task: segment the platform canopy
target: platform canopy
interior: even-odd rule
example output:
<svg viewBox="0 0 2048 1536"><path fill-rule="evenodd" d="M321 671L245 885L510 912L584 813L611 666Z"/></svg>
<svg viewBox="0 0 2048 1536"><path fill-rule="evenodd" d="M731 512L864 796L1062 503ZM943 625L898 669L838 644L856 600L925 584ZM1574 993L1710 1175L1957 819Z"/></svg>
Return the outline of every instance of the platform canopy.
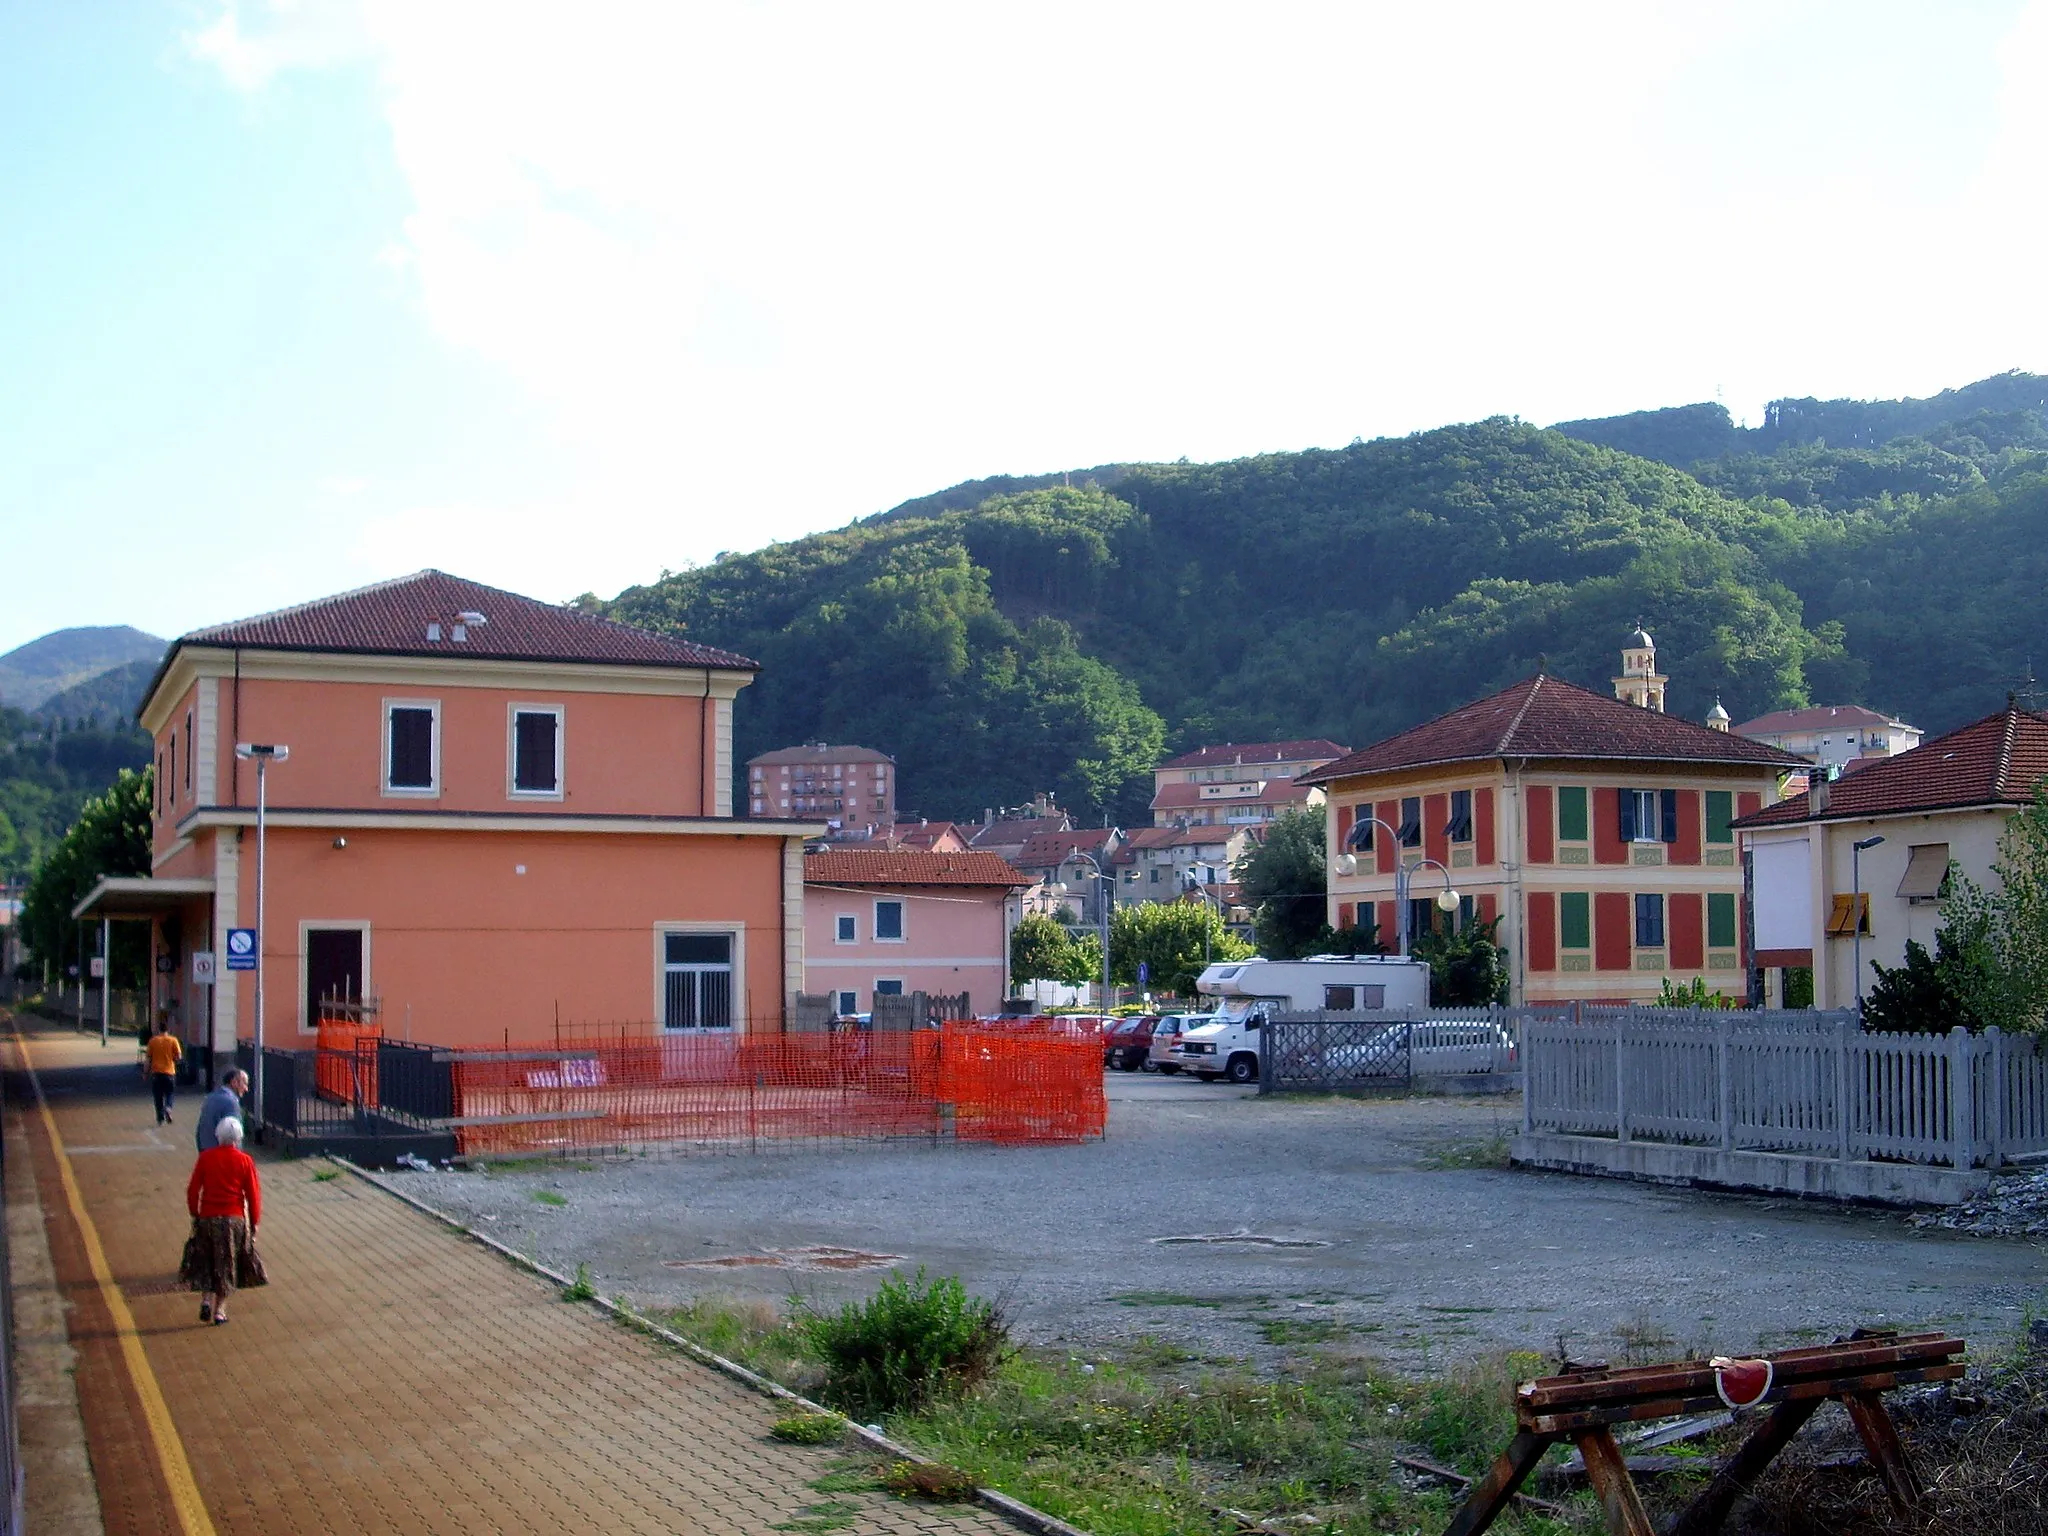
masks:
<svg viewBox="0 0 2048 1536"><path fill-rule="evenodd" d="M191 898L214 895L215 881L207 877L160 879L131 875L127 877L104 877L72 908L72 919L144 920L180 911Z"/></svg>

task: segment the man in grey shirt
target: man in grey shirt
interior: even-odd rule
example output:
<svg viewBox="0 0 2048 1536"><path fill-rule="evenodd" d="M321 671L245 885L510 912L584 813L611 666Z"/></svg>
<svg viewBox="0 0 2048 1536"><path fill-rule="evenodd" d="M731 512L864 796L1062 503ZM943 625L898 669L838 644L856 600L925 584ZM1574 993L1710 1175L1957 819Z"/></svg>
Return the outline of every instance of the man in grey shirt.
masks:
<svg viewBox="0 0 2048 1536"><path fill-rule="evenodd" d="M242 1118L241 1096L248 1091L249 1081L246 1073L238 1068L231 1071L203 1100L197 1117L196 1138L198 1150L203 1152L216 1146L215 1128L226 1117Z"/></svg>

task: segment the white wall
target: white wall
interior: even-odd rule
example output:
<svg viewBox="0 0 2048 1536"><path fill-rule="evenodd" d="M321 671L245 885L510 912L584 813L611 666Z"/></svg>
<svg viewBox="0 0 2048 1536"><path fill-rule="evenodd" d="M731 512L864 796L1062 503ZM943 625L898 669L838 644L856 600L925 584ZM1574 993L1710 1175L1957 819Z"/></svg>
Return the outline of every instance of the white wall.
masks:
<svg viewBox="0 0 2048 1536"><path fill-rule="evenodd" d="M1753 860L1755 949L1806 949L1817 944L1817 929L1813 910L1810 842L1803 828L1797 834L1766 839L1766 834L1753 834Z"/></svg>

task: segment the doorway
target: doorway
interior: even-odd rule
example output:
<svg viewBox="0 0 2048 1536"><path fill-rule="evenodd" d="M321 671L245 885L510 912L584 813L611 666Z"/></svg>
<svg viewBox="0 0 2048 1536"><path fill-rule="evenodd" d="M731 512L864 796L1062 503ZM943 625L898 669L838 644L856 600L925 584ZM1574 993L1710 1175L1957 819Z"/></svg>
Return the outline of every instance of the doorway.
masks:
<svg viewBox="0 0 2048 1536"><path fill-rule="evenodd" d="M319 1026L321 1002L332 998L359 1005L364 996L367 927L330 928L310 927L305 932L305 987L301 1028L311 1031Z"/></svg>

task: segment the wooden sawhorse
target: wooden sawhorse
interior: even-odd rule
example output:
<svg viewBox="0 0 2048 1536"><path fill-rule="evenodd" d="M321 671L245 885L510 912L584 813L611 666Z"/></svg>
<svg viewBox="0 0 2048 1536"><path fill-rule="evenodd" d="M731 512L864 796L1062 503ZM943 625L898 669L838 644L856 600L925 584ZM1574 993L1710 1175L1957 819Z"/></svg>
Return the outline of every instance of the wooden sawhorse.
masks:
<svg viewBox="0 0 2048 1536"><path fill-rule="evenodd" d="M1477 1536L1488 1528L1551 1446L1569 1438L1579 1448L1613 1536L1657 1536L1612 1432L1612 1425L1736 1407L1775 1406L1672 1525L1667 1536L1707 1536L1720 1529L1734 1503L1825 1400L1842 1400L1895 1507L1906 1511L1920 1503L1922 1487L1882 1402L1881 1393L1905 1384L1958 1379L1964 1374L1964 1340L1936 1333L1906 1335L1861 1330L1831 1345L1790 1350L1749 1362L1693 1361L1619 1370L1591 1367L1522 1384L1515 1393L1519 1431L1446 1528L1445 1536Z"/></svg>

